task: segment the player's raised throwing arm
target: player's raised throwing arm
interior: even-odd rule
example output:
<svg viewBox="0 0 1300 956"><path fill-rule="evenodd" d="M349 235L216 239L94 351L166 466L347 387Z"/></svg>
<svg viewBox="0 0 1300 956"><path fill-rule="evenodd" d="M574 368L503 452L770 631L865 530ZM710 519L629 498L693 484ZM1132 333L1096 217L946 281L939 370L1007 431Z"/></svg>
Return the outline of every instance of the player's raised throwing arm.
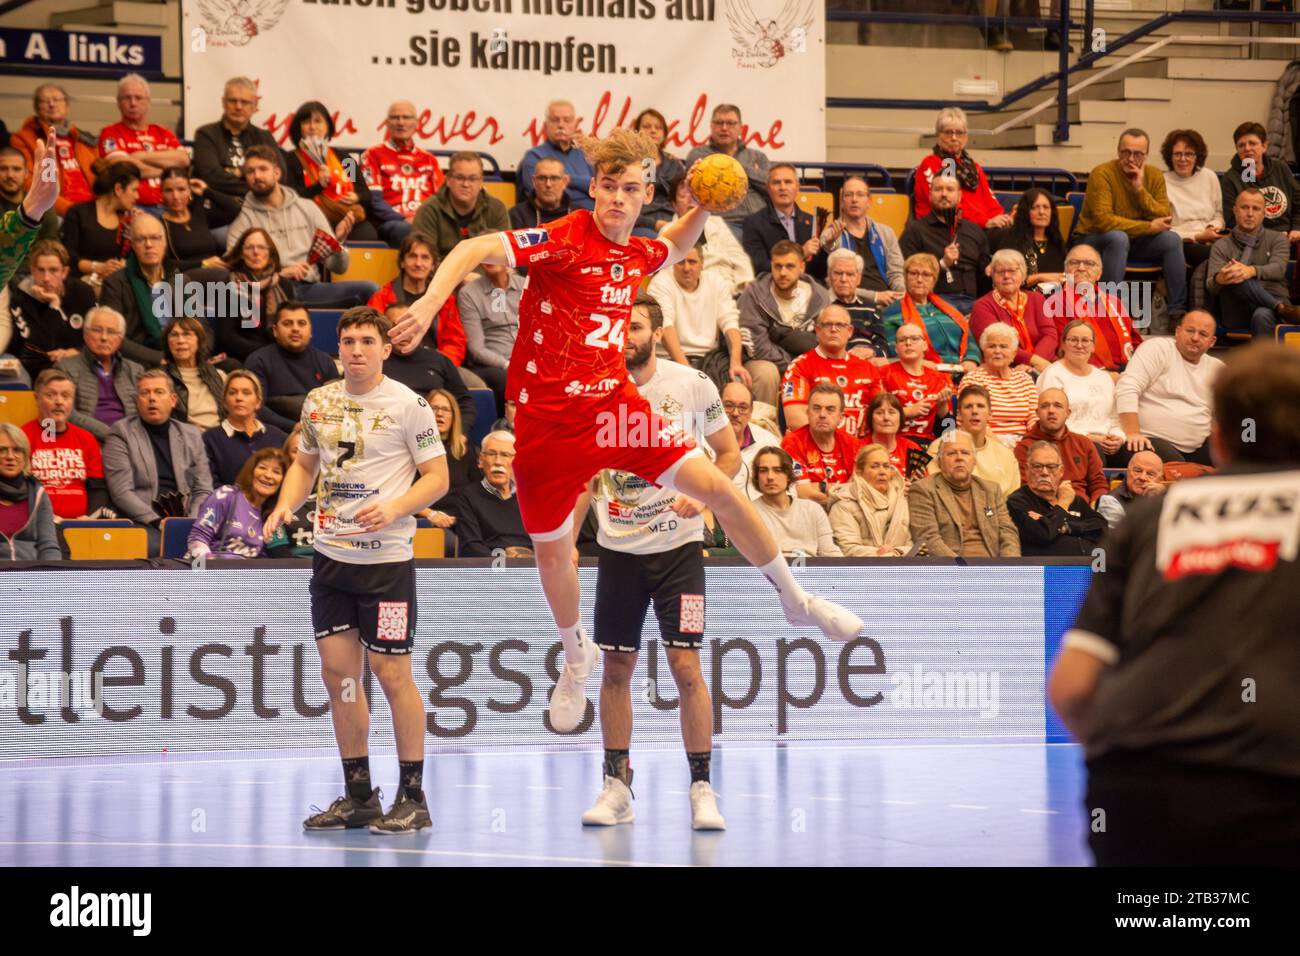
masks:
<svg viewBox="0 0 1300 956"><path fill-rule="evenodd" d="M423 296L412 304L389 333L395 348L404 354L412 351L424 337L438 312L457 287L475 268L484 263L506 266L510 264L507 258L505 236L501 233L491 233L464 240L458 243L442 261Z"/></svg>
<svg viewBox="0 0 1300 956"><path fill-rule="evenodd" d="M670 223L660 234L659 238L667 242L670 248L670 253L664 269L683 259L699 240L709 215L709 211L697 205L682 216Z"/></svg>

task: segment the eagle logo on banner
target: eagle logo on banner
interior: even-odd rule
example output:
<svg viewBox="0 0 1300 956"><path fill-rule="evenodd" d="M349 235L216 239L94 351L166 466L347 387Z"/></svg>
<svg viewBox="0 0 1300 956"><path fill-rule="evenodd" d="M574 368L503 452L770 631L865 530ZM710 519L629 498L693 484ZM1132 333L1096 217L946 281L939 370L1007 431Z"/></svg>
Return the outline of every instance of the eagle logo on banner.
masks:
<svg viewBox="0 0 1300 956"><path fill-rule="evenodd" d="M761 19L755 15L748 0L725 0L725 11L733 41L732 56L741 68L771 68L787 55L807 53L808 35L814 24L812 0L786 0L776 18Z"/></svg>
<svg viewBox="0 0 1300 956"><path fill-rule="evenodd" d="M198 5L208 38L218 45L243 46L251 42L254 37L271 29L281 19L289 4L289 0L198 0Z"/></svg>

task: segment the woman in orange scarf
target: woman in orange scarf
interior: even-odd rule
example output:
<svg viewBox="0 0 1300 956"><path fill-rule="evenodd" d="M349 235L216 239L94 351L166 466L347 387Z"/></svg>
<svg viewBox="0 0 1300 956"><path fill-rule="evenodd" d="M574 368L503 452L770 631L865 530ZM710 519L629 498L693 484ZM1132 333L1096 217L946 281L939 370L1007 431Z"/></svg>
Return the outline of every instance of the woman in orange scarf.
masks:
<svg viewBox="0 0 1300 956"><path fill-rule="evenodd" d="M906 259L904 265L906 295L889 307L882 316L888 341L893 341L899 327L904 324L912 324L922 329L927 339L925 358L932 365L961 365L966 372L978 368L980 353L975 338L971 335L968 318L933 292L939 273L939 261L930 253L916 253Z"/></svg>
<svg viewBox="0 0 1300 956"><path fill-rule="evenodd" d="M289 135L296 148L284 154L288 175L286 184L299 195L316 203L333 227L346 216L352 216L353 225L347 239L359 241L378 241L379 237L373 225L365 221L369 190L356 159L351 156L345 164L328 144L336 134L333 118L324 105L316 100L301 105L290 122Z"/></svg>

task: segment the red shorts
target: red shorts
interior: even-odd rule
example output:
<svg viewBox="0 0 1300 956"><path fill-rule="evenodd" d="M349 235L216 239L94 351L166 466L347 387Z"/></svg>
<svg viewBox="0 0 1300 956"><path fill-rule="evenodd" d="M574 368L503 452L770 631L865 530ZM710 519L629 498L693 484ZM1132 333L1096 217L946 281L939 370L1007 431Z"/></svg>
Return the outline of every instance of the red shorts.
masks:
<svg viewBox="0 0 1300 956"><path fill-rule="evenodd" d="M696 442L673 423L658 418L630 380L601 403L585 404L579 418L555 418L530 415L525 405L517 408L515 421L516 449L514 468L517 495L525 531L539 540L550 540L567 532L577 499L593 476L605 468L628 471L653 482L697 448Z"/></svg>

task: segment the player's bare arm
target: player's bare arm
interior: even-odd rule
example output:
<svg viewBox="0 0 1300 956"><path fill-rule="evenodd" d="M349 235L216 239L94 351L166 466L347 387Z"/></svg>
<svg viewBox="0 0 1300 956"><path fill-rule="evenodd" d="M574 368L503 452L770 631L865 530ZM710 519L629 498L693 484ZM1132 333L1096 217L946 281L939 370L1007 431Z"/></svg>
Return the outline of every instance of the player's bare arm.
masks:
<svg viewBox="0 0 1300 956"><path fill-rule="evenodd" d="M1076 739L1085 742L1089 735L1096 686L1106 665L1102 660L1077 648L1067 647L1060 653L1049 679L1048 694L1051 704Z"/></svg>
<svg viewBox="0 0 1300 956"><path fill-rule="evenodd" d="M390 501L373 503L359 510L353 518L356 524L370 532L378 531L398 520L417 513L443 497L449 488L449 477L445 456L440 456L417 465L421 476L407 492Z"/></svg>
<svg viewBox="0 0 1300 956"><path fill-rule="evenodd" d="M491 233L460 241L446 256L436 271L425 294L408 308L389 333L395 348L404 353L412 352L427 332L438 312L459 285L475 268L484 263L505 266L509 265L503 233Z"/></svg>
<svg viewBox="0 0 1300 956"><path fill-rule="evenodd" d="M307 453L300 448L282 483L277 506L264 522L263 533L265 539L269 540L286 520L290 520L306 500L314 486L319 469L320 455Z"/></svg>
<svg viewBox="0 0 1300 956"><path fill-rule="evenodd" d="M742 460L738 441L733 430L729 427L720 429L705 437L714 454L714 464L727 478L732 479L739 470Z"/></svg>
<svg viewBox="0 0 1300 956"><path fill-rule="evenodd" d="M668 225L658 237L669 246L669 257L662 268L666 268L683 259L689 251L695 246L703 232L709 213L707 209L697 205L684 215Z"/></svg>

